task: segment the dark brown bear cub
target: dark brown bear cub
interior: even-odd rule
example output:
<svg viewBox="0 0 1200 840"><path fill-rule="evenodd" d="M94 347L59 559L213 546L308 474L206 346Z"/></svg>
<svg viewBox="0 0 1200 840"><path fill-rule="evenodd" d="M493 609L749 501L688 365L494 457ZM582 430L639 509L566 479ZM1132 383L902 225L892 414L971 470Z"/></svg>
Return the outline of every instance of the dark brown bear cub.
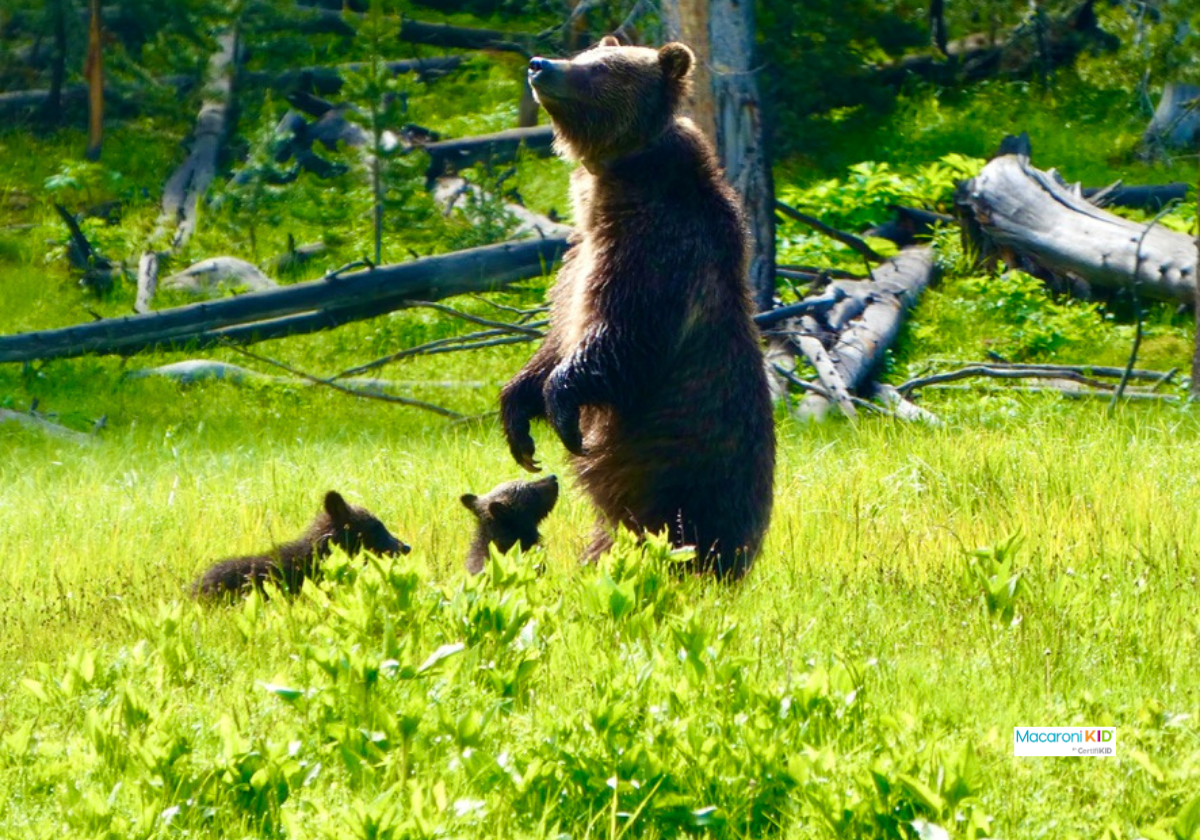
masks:
<svg viewBox="0 0 1200 840"><path fill-rule="evenodd" d="M697 547L697 567L733 579L745 574L758 551L770 518L775 451L772 407L747 284L748 239L737 196L724 180L712 147L690 120L679 116L694 58L688 47L674 42L658 50L622 46L607 38L569 62L534 58L529 67L530 84L552 120L559 153L582 164L572 175L576 236L552 291L551 329L539 350L501 392L501 418L512 455L526 469L537 470L529 421L545 418L572 455L580 479L601 512L600 528L588 554L593 558L611 545L613 528L621 523L639 533L669 528L672 543Z"/></svg>
<svg viewBox="0 0 1200 840"><path fill-rule="evenodd" d="M323 508L303 535L296 540L279 545L262 554L228 559L215 564L196 581L192 588L193 596L208 598L231 597L257 587L260 591L268 579L293 596L299 592L305 579L315 577L319 572L320 561L332 554L332 546L338 546L348 555L353 556L365 551L381 555L406 554L412 549L391 534L381 521L364 508L348 504L338 492L330 491L325 495Z"/></svg>
<svg viewBox="0 0 1200 840"><path fill-rule="evenodd" d="M489 557L489 545L494 544L500 553L506 553L519 541L522 551L527 551L539 541L540 537L537 526L552 510L557 500L559 489L556 475L534 482L514 481L501 484L482 497L465 493L461 498L462 504L475 515L478 521L476 533L468 554L466 565L470 573L477 574L482 571Z"/></svg>

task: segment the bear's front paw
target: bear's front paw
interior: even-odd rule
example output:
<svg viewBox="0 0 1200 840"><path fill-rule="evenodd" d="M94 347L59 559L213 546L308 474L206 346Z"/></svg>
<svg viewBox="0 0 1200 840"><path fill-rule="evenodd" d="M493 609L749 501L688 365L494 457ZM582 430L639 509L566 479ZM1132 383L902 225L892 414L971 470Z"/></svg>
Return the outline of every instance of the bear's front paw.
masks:
<svg viewBox="0 0 1200 840"><path fill-rule="evenodd" d="M562 389L547 389L547 420L561 440L565 448L572 454L581 456L585 454L580 423L580 409L570 399L564 399L565 393Z"/></svg>
<svg viewBox="0 0 1200 840"><path fill-rule="evenodd" d="M535 445L531 436L527 431L522 433L508 435L509 448L514 460L524 469L531 472L541 472L541 467L534 458Z"/></svg>

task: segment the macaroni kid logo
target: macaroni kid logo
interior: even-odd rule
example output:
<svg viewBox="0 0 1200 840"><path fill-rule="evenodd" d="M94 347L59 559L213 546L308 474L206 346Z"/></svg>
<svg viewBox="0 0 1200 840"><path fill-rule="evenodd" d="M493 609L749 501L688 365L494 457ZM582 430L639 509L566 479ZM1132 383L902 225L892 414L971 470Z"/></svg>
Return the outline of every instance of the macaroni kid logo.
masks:
<svg viewBox="0 0 1200 840"><path fill-rule="evenodd" d="M1116 742L1116 727L1014 727L1014 756L1021 757L1048 756L1075 756L1108 757L1115 756Z"/></svg>

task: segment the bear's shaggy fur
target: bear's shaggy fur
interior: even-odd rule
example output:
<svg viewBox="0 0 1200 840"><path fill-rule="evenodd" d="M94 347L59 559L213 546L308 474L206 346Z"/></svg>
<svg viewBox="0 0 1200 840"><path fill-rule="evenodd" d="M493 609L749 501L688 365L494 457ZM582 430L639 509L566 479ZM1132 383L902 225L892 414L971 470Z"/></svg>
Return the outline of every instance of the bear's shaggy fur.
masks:
<svg viewBox="0 0 1200 840"><path fill-rule="evenodd" d="M571 178L577 233L552 291L551 329L539 350L501 392L501 418L513 457L526 469L537 470L529 421L545 418L574 457L579 478L601 512L601 523L588 555L593 558L611 546L612 530L620 523L639 533L669 528L672 543L697 547L697 567L736 580L749 568L759 548L770 517L775 453L772 407L747 282L748 236L736 194L725 182L710 143L689 120L676 114L686 95L694 55L678 42L657 49L622 47L610 37L571 61L531 60L528 78L552 121L560 154L581 163Z"/></svg>
<svg viewBox="0 0 1200 840"><path fill-rule="evenodd" d="M465 564L470 573L477 574L482 571L489 557L489 545L494 544L500 553L506 553L519 541L522 551L530 550L540 539L537 526L552 510L558 498L559 488L556 476L552 475L534 482L514 481L501 484L482 497L467 493L461 496L461 502L477 518L477 529Z"/></svg>
<svg viewBox="0 0 1200 840"><path fill-rule="evenodd" d="M315 577L319 572L320 561L331 554L333 546L338 546L348 555L353 556L365 551L381 555L406 554L412 549L391 534L381 521L363 507L349 505L337 491L329 491L324 498L323 508L305 532L296 540L279 545L262 554L226 559L209 568L192 586L192 596L200 598L228 598L245 593L252 588L262 589L264 582L270 579L286 592L293 595L299 592L305 579Z"/></svg>

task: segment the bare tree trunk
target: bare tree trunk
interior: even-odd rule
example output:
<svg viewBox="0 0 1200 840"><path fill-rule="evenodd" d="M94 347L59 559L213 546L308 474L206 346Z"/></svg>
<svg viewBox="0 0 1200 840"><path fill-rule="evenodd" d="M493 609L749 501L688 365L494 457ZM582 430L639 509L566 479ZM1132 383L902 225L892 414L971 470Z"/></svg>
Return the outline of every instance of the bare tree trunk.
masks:
<svg viewBox="0 0 1200 840"><path fill-rule="evenodd" d="M41 116L48 121L56 121L61 117L62 107L62 91L65 78L65 72L67 45L67 0L51 0L50 13L53 17L55 51L53 63L49 97L43 103Z"/></svg>
<svg viewBox="0 0 1200 840"><path fill-rule="evenodd" d="M765 147L760 98L755 77L754 46L754 3L735 0L663 0L662 9L668 37L686 42L696 54L692 114L698 125L714 141L727 178L742 198L752 237L749 283L757 310L770 309L774 297L775 267L774 195L772 174Z"/></svg>
<svg viewBox="0 0 1200 840"><path fill-rule="evenodd" d="M89 128L88 143L85 156L90 162L99 160L102 147L104 102L102 32L101 0L89 0L90 13L87 56L84 75L87 80L89 91Z"/></svg>

